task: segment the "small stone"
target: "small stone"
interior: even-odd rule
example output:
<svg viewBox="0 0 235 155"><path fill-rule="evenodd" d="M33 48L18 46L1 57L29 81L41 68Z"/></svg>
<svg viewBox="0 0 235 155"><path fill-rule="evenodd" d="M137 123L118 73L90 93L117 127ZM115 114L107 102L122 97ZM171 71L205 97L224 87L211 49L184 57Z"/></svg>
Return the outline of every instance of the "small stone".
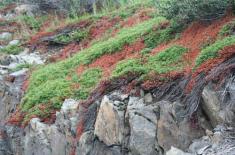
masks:
<svg viewBox="0 0 235 155"><path fill-rule="evenodd" d="M23 76L26 75L26 74L28 70L28 69L25 68L21 70L16 72L11 73L10 76L15 77Z"/></svg>
<svg viewBox="0 0 235 155"><path fill-rule="evenodd" d="M170 147L172 148L170 150L166 152L166 155L192 155L194 154L188 153L186 153L181 150L174 147Z"/></svg>
<svg viewBox="0 0 235 155"><path fill-rule="evenodd" d="M207 129L206 130L206 135L210 137L213 136L213 132Z"/></svg>
<svg viewBox="0 0 235 155"><path fill-rule="evenodd" d="M218 144L222 141L223 141L223 136L221 132L215 132L212 138L213 143Z"/></svg>
<svg viewBox="0 0 235 155"><path fill-rule="evenodd" d="M114 145L118 145L122 143L124 136L123 137L124 129L124 113L123 109L119 107L122 102L118 101L118 102L111 100L108 96L104 96L103 100L102 100L97 118L95 124L95 132L94 130L95 135L99 138L99 140L103 142L107 145L109 146Z"/></svg>
<svg viewBox="0 0 235 155"><path fill-rule="evenodd" d="M34 16L34 13L39 12L39 7L40 6L36 5L23 4L18 6L15 8L15 11L18 16L19 15L25 14L29 16Z"/></svg>
<svg viewBox="0 0 235 155"><path fill-rule="evenodd" d="M12 34L8 32L4 32L0 34L0 40L5 41L7 41L11 39L12 38Z"/></svg>
<svg viewBox="0 0 235 155"><path fill-rule="evenodd" d="M75 113L77 111L79 104L80 103L75 100L71 99L66 99L63 104L61 108L61 112L66 113L72 112Z"/></svg>
<svg viewBox="0 0 235 155"><path fill-rule="evenodd" d="M126 116L130 125L130 139L129 143L130 151L134 154L148 155L157 154L155 147L156 142L157 122L157 118L156 114L154 110L157 108L153 105L146 105L144 104L144 100L142 98L134 97L130 97L129 102L127 108Z"/></svg>
<svg viewBox="0 0 235 155"><path fill-rule="evenodd" d="M18 40L14 40L10 41L8 45L13 46L13 45L17 45L21 42Z"/></svg>
<svg viewBox="0 0 235 155"><path fill-rule="evenodd" d="M34 118L32 119L31 119L30 123L30 127L34 130L38 129L37 128L37 124L41 121L40 120L39 118Z"/></svg>
<svg viewBox="0 0 235 155"><path fill-rule="evenodd" d="M144 97L145 94L143 90L141 88L140 92L140 96L143 97Z"/></svg>
<svg viewBox="0 0 235 155"><path fill-rule="evenodd" d="M202 97L204 102L202 102L202 107L205 112L208 116L210 120L213 127L217 127L215 126L218 125L218 124L223 122L224 120L219 116L220 108L220 104L221 104L215 91L211 90L209 87L205 87L202 93Z"/></svg>
<svg viewBox="0 0 235 155"><path fill-rule="evenodd" d="M144 98L145 103L152 103L153 102L153 98L151 93L149 93L145 95Z"/></svg>
<svg viewBox="0 0 235 155"><path fill-rule="evenodd" d="M205 151L206 150L212 146L210 145L206 145L208 146L203 147L198 150L197 149L197 154L202 155Z"/></svg>
<svg viewBox="0 0 235 155"><path fill-rule="evenodd" d="M201 154L207 149L211 147L211 142L210 144L209 139L203 138L195 140L194 140L192 144L191 144L189 148L190 152L199 154L199 153Z"/></svg>

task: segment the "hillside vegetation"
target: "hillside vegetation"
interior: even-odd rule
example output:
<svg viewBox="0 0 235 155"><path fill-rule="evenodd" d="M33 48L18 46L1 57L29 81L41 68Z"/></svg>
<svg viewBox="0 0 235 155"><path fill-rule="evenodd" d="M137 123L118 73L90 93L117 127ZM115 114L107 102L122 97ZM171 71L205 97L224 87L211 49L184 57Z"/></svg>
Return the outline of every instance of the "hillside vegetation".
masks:
<svg viewBox="0 0 235 155"><path fill-rule="evenodd" d="M155 1L134 1L130 3L121 4L118 9L112 9L115 11L110 12L104 9L100 12L93 9L93 14L85 15L78 18L68 18L56 27L52 25L45 28L43 26L37 29L37 33L33 35L27 43L30 45L37 45L43 49L47 48L51 45L58 44L62 47L60 54L55 56L52 63L32 69L30 78L28 80L28 86L19 111L23 114L24 123L28 121L33 117L47 118L54 112L59 109L66 98L74 98L78 100L84 100L88 99L91 93L103 82L109 80L116 80L120 78L125 78L129 75L137 75L138 85L142 85L146 89L150 89L157 84L161 84L169 81L179 74L191 75L195 78L198 71L209 70L217 64L209 65L205 68L203 64L207 63L213 59L221 59L221 53L225 52L224 49L235 44L234 29L234 17L230 10L232 2L228 0L223 1L215 0L211 0L206 4L192 1L188 4L184 1L180 2L173 0L159 0ZM41 38L51 37L53 39L44 44L42 43ZM60 31L67 28L71 30L69 33L60 33ZM209 12L204 7L210 8ZM223 60L228 59L224 55ZM4 52L9 53L6 48Z"/></svg>

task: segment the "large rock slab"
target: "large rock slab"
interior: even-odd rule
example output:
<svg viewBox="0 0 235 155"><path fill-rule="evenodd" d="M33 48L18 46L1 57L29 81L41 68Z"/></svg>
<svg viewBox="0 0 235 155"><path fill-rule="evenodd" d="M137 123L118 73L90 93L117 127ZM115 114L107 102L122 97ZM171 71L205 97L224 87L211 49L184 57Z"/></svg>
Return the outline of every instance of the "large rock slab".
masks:
<svg viewBox="0 0 235 155"><path fill-rule="evenodd" d="M204 130L203 130L199 127L193 127L188 119L182 119L183 117L181 118L180 115L176 115L177 113L176 108L179 112L180 111L179 106L174 105L179 103L172 103L164 101L163 101L159 103L160 105L160 118L158 122L157 137L159 145L166 151L171 149L172 146L183 150L186 150L191 143L193 139L199 138L200 137L204 135Z"/></svg>
<svg viewBox="0 0 235 155"><path fill-rule="evenodd" d="M166 152L166 155L192 155L194 154L188 153L186 153L183 151L174 147L170 147L172 148L170 150Z"/></svg>
<svg viewBox="0 0 235 155"><path fill-rule="evenodd" d="M12 152L9 140L7 139L8 137L7 138L6 128L4 126L0 125L0 155L12 155Z"/></svg>
<svg viewBox="0 0 235 155"><path fill-rule="evenodd" d="M94 143L95 137L93 132L95 131L89 131L84 133L83 133L79 140L78 145L76 151L77 154L82 155L90 155L88 154L92 151Z"/></svg>
<svg viewBox="0 0 235 155"><path fill-rule="evenodd" d="M21 93L20 86L23 81L19 80L18 83L13 83L7 82L0 78L0 112L0 122L2 122L13 112L14 112L17 106L20 102L21 97Z"/></svg>
<svg viewBox="0 0 235 155"><path fill-rule="evenodd" d="M225 126L219 125L212 131L208 132L207 136L205 136L199 139L194 140L192 144L190 145L189 150L192 153L198 155L226 155L234 155L235 149L235 141L233 137L235 133L235 129L231 127L227 127Z"/></svg>
<svg viewBox="0 0 235 155"><path fill-rule="evenodd" d="M157 117L155 112L157 108L153 105L145 105L144 103L144 99L142 98L143 99L136 97L130 97L129 102L127 108L126 116L128 120L130 128L129 148L132 155L153 155L157 154L157 152L155 148L156 139L157 123Z"/></svg>
<svg viewBox="0 0 235 155"><path fill-rule="evenodd" d="M55 124L61 131L65 131L63 133L69 136L75 136L77 127L78 120L78 116L79 117L77 112L79 104L79 102L75 100L71 99L66 99L63 104L60 111L56 113L56 119Z"/></svg>
<svg viewBox="0 0 235 155"><path fill-rule="evenodd" d="M213 127L217 127L215 126L223 122L223 119L220 114L220 106L221 104L215 91L211 90L209 87L205 87L203 91L202 96L204 102L202 103L202 107L207 115L208 115L209 118L211 123L212 123Z"/></svg>
<svg viewBox="0 0 235 155"><path fill-rule="evenodd" d="M60 111L61 112L57 112L56 117L56 121L53 125L42 123L39 118L34 118L31 120L29 125L25 130L26 135L23 139L24 147L24 155L33 155L31 154L38 155L66 155L70 154L74 147L73 140L75 138L75 134L74 133L76 129L76 120L77 114L76 112L79 104L80 103L76 101L71 99L69 99L64 102Z"/></svg>
<svg viewBox="0 0 235 155"><path fill-rule="evenodd" d="M30 121L30 125L29 126L28 131L26 130L27 135L26 133L24 144L24 154L27 155L33 155L31 154L40 155L38 154L45 155L51 155L50 142L48 138L49 134L49 127L45 124L41 123L39 119L37 118L35 118ZM58 136L59 138L59 135Z"/></svg>
<svg viewBox="0 0 235 155"><path fill-rule="evenodd" d="M8 32L3 32L1 33L0 34L0 41L8 41L12 39L12 34Z"/></svg>
<svg viewBox="0 0 235 155"><path fill-rule="evenodd" d="M15 9L16 16L17 15L26 15L30 16L39 15L37 14L41 13L39 9L39 7L36 3L32 5L28 4L24 4L18 5Z"/></svg>
<svg viewBox="0 0 235 155"><path fill-rule="evenodd" d="M95 132L94 130L95 135L97 135L100 141L103 141L106 145L110 146L111 145L117 145L122 143L124 136L123 138L124 132L124 127L125 103L123 102L110 100L108 97L109 96L104 96L104 97L101 103L98 115L96 120L95 127Z"/></svg>

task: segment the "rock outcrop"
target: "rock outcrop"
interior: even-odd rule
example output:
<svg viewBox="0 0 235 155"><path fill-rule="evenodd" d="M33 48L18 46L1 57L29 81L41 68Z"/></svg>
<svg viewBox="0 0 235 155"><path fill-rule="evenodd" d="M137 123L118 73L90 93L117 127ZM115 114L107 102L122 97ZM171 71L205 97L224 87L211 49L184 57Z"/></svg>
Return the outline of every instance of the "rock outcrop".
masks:
<svg viewBox="0 0 235 155"><path fill-rule="evenodd" d="M125 103L119 101L115 101L109 100L110 99L106 96L105 96L102 101L100 107L98 115L96 120L94 134L98 137L100 141L104 142L105 144L109 146L114 145L121 145L124 139L125 125L124 127L125 107Z"/></svg>
<svg viewBox="0 0 235 155"><path fill-rule="evenodd" d="M154 102L154 98L151 102L146 102L146 97L136 97L123 94L118 91L116 91L103 97L102 101L95 103L99 106L96 120L94 126L84 132L77 140L76 133L76 129L79 118L78 110L80 107L79 102L71 99L65 101L60 111L56 113L56 118L55 123L50 125L42 122L37 118L32 119L29 124L24 130L8 126L5 128L1 128L1 141L0 145L3 147L2 152L10 151L14 154L25 155L66 155L72 153L79 155L161 155L165 154L170 155L186 155L201 154L205 155L226 153L224 154L233 155L235 149L233 136L235 131L232 125L233 120L222 120L223 125L219 125L219 122L212 120L210 115L219 111L223 113L225 108L211 108L209 105L207 112L203 104L202 113L198 115L199 122L196 126L189 120L182 117L184 106L178 102L162 101ZM215 93L210 84L203 91L204 104L215 104L213 97L218 97ZM229 91L230 95L227 98L227 103L232 103L233 92ZM220 102L221 98L217 98L218 105L222 106L225 102ZM214 125L216 125L215 129L211 129ZM228 90L233 89L228 86ZM213 125L204 125L208 123ZM229 86L233 86L232 82ZM22 148L21 150L16 148Z"/></svg>
<svg viewBox="0 0 235 155"><path fill-rule="evenodd" d="M25 48L19 54L13 55L0 54L0 155L219 155L223 154L230 155L234 155L235 149L235 84L234 71L229 73L232 76L224 78L223 84L210 81L200 83L196 94L194 107L190 108L191 104L183 102L187 95L183 91L188 79L177 79L164 88L159 88L146 90L138 84L127 93L117 84L107 91L98 92L93 94L95 97L89 98L89 105L84 101L78 101L74 99L65 99L61 109L56 112L55 119L49 123L38 118L32 118L26 126L22 127L11 124L7 121L10 115L17 110L17 106L19 106L24 93L22 89L28 76L29 70L23 67L16 71L14 71L19 66L26 65L39 65L44 64L47 56ZM9 19L21 14L26 14L32 16L40 12L49 9L54 9L62 11L68 9L68 1L64 0L22 0L28 3L16 7L14 11L0 17ZM14 34L10 32L2 32L0 35L0 40L3 44L0 48L10 45L19 45L22 40L14 38ZM83 2L89 10L96 1L91 0ZM194 112L189 115L188 109ZM128 85L128 83L123 82L122 85Z"/></svg>
<svg viewBox="0 0 235 155"><path fill-rule="evenodd" d="M14 80L13 82L11 81L6 81L6 78L8 78L4 76L2 77L0 76L0 115L0 122L2 122L12 113L16 110L17 106L20 102L22 95L22 89L21 91L22 84L26 77L26 69L24 72L20 72L9 75L9 78Z"/></svg>

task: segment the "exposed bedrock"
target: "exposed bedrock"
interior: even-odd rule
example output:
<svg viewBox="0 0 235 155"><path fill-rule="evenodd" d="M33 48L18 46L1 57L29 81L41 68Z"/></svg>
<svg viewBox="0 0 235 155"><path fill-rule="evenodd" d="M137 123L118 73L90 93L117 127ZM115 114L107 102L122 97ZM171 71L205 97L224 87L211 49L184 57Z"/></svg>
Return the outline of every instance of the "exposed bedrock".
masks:
<svg viewBox="0 0 235 155"><path fill-rule="evenodd" d="M222 154L233 155L235 150L235 143L234 139L235 131L234 127L235 123L234 91L235 83L233 73L225 79L225 83L219 85L211 81L202 89L200 103L196 112L190 118L185 111L185 104L179 100L168 100L163 98L160 100L155 97L153 90L151 93L142 91L141 95L137 97L124 94L117 90L105 95L101 100L96 100L86 111L80 101L76 101L72 99L66 99L60 111L56 113L56 119L54 124L46 124L42 122L37 118L32 119L27 127L23 129L12 126L6 125L0 128L0 153L6 154L29 155L68 155L72 154L81 155L174 155L217 155ZM12 95L15 90L5 83L1 85L1 91L4 91L3 95L7 99L1 100L2 106L11 108L5 110L1 109L3 120L10 112L20 102L18 96ZM77 133L78 122L85 118L86 123L81 134L78 138ZM86 118L82 114L83 110L87 112Z"/></svg>

